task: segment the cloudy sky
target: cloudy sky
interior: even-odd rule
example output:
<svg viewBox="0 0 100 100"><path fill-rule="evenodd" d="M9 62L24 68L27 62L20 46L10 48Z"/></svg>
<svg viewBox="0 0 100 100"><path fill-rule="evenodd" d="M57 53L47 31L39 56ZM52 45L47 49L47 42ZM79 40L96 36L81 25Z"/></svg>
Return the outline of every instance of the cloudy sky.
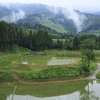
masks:
<svg viewBox="0 0 100 100"><path fill-rule="evenodd" d="M15 2L20 3L39 3L49 5L63 7L76 9L81 11L96 12L100 11L100 0L0 0L0 3L7 3L5 4L12 3L17 3Z"/></svg>

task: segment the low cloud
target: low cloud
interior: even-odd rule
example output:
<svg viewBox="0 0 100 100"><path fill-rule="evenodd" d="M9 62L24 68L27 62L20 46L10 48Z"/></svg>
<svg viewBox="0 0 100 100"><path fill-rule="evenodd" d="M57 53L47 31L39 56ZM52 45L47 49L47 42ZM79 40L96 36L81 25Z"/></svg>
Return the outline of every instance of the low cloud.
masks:
<svg viewBox="0 0 100 100"><path fill-rule="evenodd" d="M15 22L21 19L25 18L25 12L21 10L19 10L18 13L12 12L11 18L11 22Z"/></svg>
<svg viewBox="0 0 100 100"><path fill-rule="evenodd" d="M70 19L74 22L74 26L75 25L77 29L77 33L81 31L82 31L84 25L84 21L88 20L87 19L85 15L78 12L70 8L65 9L67 8L53 7L49 7L49 10L57 14L62 13L63 13L66 19Z"/></svg>
<svg viewBox="0 0 100 100"><path fill-rule="evenodd" d="M0 19L11 23L12 22L16 23L18 20L25 18L25 12L21 10L17 11L19 12L12 12L10 16L6 16Z"/></svg>

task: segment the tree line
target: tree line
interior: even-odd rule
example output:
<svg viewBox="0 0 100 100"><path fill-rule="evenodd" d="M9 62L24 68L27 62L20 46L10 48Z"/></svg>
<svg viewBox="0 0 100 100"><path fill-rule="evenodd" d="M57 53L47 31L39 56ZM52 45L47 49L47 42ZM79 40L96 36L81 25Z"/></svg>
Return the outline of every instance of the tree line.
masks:
<svg viewBox="0 0 100 100"><path fill-rule="evenodd" d="M63 39L57 39L56 43L54 43L54 48L57 49L57 48L60 49L73 50L79 50L80 48L81 41L85 40L86 39L90 39L94 40L96 45L95 46L95 50L100 50L100 36L93 35L89 34L86 34L82 35L65 35L67 36Z"/></svg>
<svg viewBox="0 0 100 100"><path fill-rule="evenodd" d="M78 50L80 49L80 45L81 41L85 40L86 39L92 39L94 40L96 45L95 48L96 50L100 49L100 36L91 35L87 34L83 35L77 35L65 34L61 35L64 37L60 37L63 39L58 39L55 41L53 40L48 32L44 30L39 30L35 32L34 32L31 30L28 31L28 34L27 34L24 29L23 31L21 28L18 28L14 26L11 24L7 23L3 21L0 21L0 51L10 51L12 50L14 45L21 46L19 47L24 47L29 49L37 51L41 50L52 49L59 49L74 50Z"/></svg>
<svg viewBox="0 0 100 100"><path fill-rule="evenodd" d="M47 31L42 30L38 30L38 31L33 33L31 29L29 32L29 34L27 34L21 29L19 29L15 27L10 24L7 23L3 21L1 21L0 24L0 51L10 51L12 50L14 45L21 46L19 47L23 47L33 50L37 50L35 51L40 50L51 49L52 47L52 39L49 35Z"/></svg>

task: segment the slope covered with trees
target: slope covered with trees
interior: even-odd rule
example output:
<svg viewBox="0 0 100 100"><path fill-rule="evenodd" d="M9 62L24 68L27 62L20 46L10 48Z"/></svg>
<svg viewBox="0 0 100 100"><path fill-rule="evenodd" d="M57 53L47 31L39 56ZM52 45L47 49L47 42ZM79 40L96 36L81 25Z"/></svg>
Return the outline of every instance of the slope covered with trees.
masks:
<svg viewBox="0 0 100 100"><path fill-rule="evenodd" d="M100 36L90 35L72 35L64 34L59 37L62 39L57 39L55 42L51 37L48 33L48 32L43 29L44 30L38 30L35 32L34 32L31 30L28 31L28 35L27 32L22 28L18 28L14 26L11 24L9 24L3 21L1 21L0 24L0 50L3 51L10 51L12 50L14 45L21 46L19 47L24 47L29 49L38 51L38 50L55 49L60 49L73 50L77 50L81 49L79 48L81 41L82 41L89 38L94 40L96 41L96 45L95 49L100 49Z"/></svg>
<svg viewBox="0 0 100 100"><path fill-rule="evenodd" d="M83 20L81 24L80 25L76 24L75 25L75 21L73 20L75 16L68 16L70 15L70 12L66 10L64 13L63 10L58 13L55 12L58 12L57 9L52 10L49 8L54 8L46 5L38 4L18 4L20 5L15 4L13 5L9 5L9 8L3 5L0 5L0 12L1 10L0 20L4 20L8 22L13 22L18 24L22 22L21 27L23 27L23 24L28 23L32 24L32 26L37 25L37 24L40 25L44 26L49 32L53 31L54 34L63 33L72 34L76 34L77 32L77 25L80 27L81 26L82 26L82 30L78 33L81 34L93 34L100 35L100 15L96 14L83 13L79 11L75 10L72 12L77 13L77 16L79 16L80 21ZM85 20L82 19L82 16L86 17L85 18ZM31 27L31 29L34 29L34 26L33 28ZM26 28L29 29L29 28L30 27ZM69 15L67 15L68 13Z"/></svg>
<svg viewBox="0 0 100 100"><path fill-rule="evenodd" d="M10 51L12 50L14 45L19 45L17 46L28 48L32 50L39 50L50 49L52 44L52 40L50 36L49 36L47 31L40 30L35 33L32 33L31 29L29 33L30 34L25 34L25 32L21 29L17 29L19 28L14 27L10 24L7 23L3 21L1 21L0 24L0 50L3 51Z"/></svg>

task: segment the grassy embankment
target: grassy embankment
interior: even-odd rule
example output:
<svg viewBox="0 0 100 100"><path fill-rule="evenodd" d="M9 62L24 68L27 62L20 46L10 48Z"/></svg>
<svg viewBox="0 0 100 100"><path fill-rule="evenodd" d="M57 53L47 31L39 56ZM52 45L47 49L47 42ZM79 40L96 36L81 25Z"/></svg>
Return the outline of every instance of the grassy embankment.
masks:
<svg viewBox="0 0 100 100"><path fill-rule="evenodd" d="M80 59L80 53L77 51L55 51L51 50L53 51L47 51L39 52L35 52L35 54L48 55L50 56L31 56L26 54L30 54L28 53L24 53L25 55L21 55L17 53L16 54L6 53L0 53L0 81L9 81L13 82L14 81L31 80L35 81L33 80L39 81L36 79L46 79L46 81L57 78L63 78L70 79L77 78L81 77L79 68L78 66L82 63L79 60L74 63L70 64L54 65L47 65L47 62L51 60L54 56L59 58L56 59ZM95 70L97 66L96 64L92 62L91 65L91 73ZM97 55L100 52L96 52ZM60 57L63 56L63 58ZM65 56L67 57L64 57ZM35 63L37 64L34 64Z"/></svg>
<svg viewBox="0 0 100 100"><path fill-rule="evenodd" d="M97 51L96 55L97 63L100 63L100 51ZM100 72L99 73L98 72L96 76L99 80L100 78Z"/></svg>

